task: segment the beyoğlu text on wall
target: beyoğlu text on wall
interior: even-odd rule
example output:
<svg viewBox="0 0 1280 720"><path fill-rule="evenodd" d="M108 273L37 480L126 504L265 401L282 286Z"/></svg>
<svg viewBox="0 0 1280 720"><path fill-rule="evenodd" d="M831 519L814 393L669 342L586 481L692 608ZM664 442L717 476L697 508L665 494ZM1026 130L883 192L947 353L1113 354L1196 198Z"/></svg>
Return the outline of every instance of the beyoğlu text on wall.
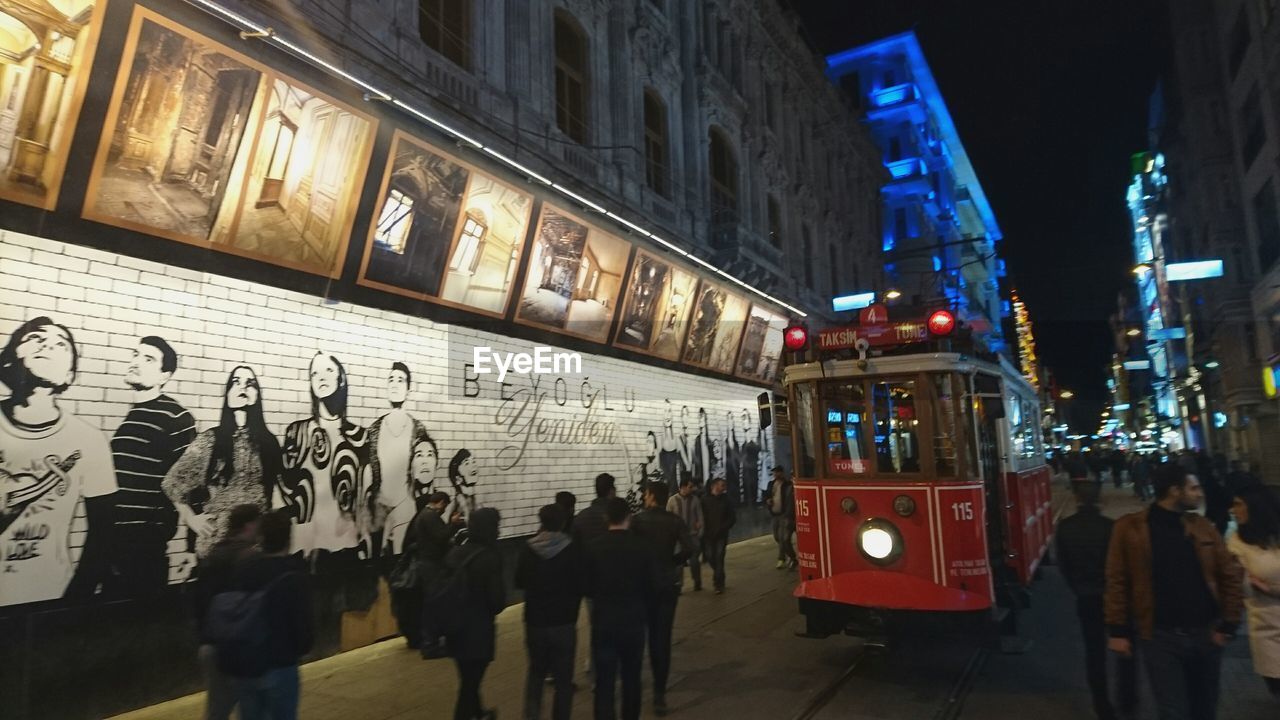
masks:
<svg viewBox="0 0 1280 720"><path fill-rule="evenodd" d="M23 670L0 677L1 717L98 715L175 693L183 683L152 687L129 674L97 673L113 698L99 702L46 691L65 678L87 678L106 646L71 660L85 633L106 632L100 618L136 605L148 611L108 627L127 636L182 616L181 590L223 532L228 509L243 501L288 510L295 520L294 545L316 572L323 653L386 633L367 615L380 604L376 559L399 552L418 496L444 488L464 515L480 505L499 508L508 538L534 531L536 509L563 488L587 498L595 474L609 471L633 500L642 481L725 475L736 500L757 502L776 448L772 430L760 427L757 396L777 379L785 315L720 286L663 254L460 151L293 60L236 38L235 32L182 4L144 5L121 0L13 0L64 16L43 27L32 12L0 13L30 32L9 34L28 46L0 56L0 100L16 122L0 124L0 634L9 638L0 661ZM469 367L474 346L524 353L534 342L584 354L583 374L512 377L499 384ZM132 658L166 676L165 651L149 645ZM186 642L171 624L152 639L166 648Z"/></svg>

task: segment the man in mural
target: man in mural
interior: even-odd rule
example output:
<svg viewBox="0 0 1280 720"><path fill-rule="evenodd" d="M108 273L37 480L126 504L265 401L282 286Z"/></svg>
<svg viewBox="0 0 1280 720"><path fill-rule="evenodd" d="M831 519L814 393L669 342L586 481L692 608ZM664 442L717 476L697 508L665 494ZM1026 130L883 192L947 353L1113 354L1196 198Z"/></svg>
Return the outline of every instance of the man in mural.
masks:
<svg viewBox="0 0 1280 720"><path fill-rule="evenodd" d="M59 399L75 379L79 352L69 329L43 316L28 320L13 333L0 354L0 380L9 391L9 397L0 402L0 606L93 594L104 579L110 540L112 497L117 488L110 447L102 433L60 405ZM83 500L88 532L73 532L73 520ZM85 538L81 547L76 544L79 537Z"/></svg>
<svg viewBox="0 0 1280 720"><path fill-rule="evenodd" d="M700 486L705 487L714 473L714 467L717 460L715 452L715 443L710 433L708 416L705 408L698 408L699 433L694 440L692 452L692 459L693 475Z"/></svg>
<svg viewBox="0 0 1280 720"><path fill-rule="evenodd" d="M364 531L369 538L371 553L375 556L383 554L395 555L400 552L406 532L416 512L413 471L414 439L426 431L421 422L403 409L411 390L411 372L403 362L394 362L387 377L387 394L392 410L375 420L369 429L368 440L370 461L364 472L367 498L361 510L367 513Z"/></svg>
<svg viewBox="0 0 1280 720"><path fill-rule="evenodd" d="M758 434L752 432L752 420L750 410L743 409L742 414L745 441L740 450L740 471L745 504L755 504L760 494L760 475L761 465L760 460L761 446L758 440Z"/></svg>
<svg viewBox="0 0 1280 720"><path fill-rule="evenodd" d="M132 390L134 403L111 439L111 444L118 491L115 496L112 570L108 592L118 596L143 596L156 593L169 582L168 542L177 533L178 511L162 490L161 484L167 473L196 437L195 423L190 413L171 397L162 393L162 388L172 377L177 365L177 354L165 340L155 335L140 338L126 369L124 381Z"/></svg>
<svg viewBox="0 0 1280 720"><path fill-rule="evenodd" d="M451 460L448 469L450 482L454 492L453 501L447 514L451 523L457 524L460 520L464 526L474 511L479 507L476 495L476 487L479 478L480 468L478 461L469 450L464 448L457 451Z"/></svg>
<svg viewBox="0 0 1280 720"><path fill-rule="evenodd" d="M309 369L312 415L294 422L286 428L283 452L284 477L283 481L284 499L294 513L298 527L294 537L294 549L312 555L313 569L323 572L321 565L347 565L346 557L353 561L358 542L356 521L358 484L369 453L366 430L346 418L349 385L345 369L335 356L321 352L313 357Z"/></svg>
<svg viewBox="0 0 1280 720"><path fill-rule="evenodd" d="M685 451L674 431L672 407L669 399L665 404L663 433L660 441L659 462L662 471L663 481L671 488L677 487L681 473L688 467Z"/></svg>
<svg viewBox="0 0 1280 720"><path fill-rule="evenodd" d="M739 440L736 419L732 411L726 412L728 431L724 440L724 478L727 484L727 492L735 505L742 505L745 501L744 484L741 477L742 450Z"/></svg>

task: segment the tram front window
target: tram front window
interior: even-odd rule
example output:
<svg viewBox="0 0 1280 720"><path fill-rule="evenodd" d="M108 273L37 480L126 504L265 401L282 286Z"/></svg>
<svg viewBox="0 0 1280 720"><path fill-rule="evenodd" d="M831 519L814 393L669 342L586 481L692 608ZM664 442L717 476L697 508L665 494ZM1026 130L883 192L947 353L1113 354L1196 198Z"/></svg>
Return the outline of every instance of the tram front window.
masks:
<svg viewBox="0 0 1280 720"><path fill-rule="evenodd" d="M847 383L831 383L823 386L823 404L827 467L827 473L835 475L859 475L868 473L870 469L865 453L865 426L867 419L865 391L861 382Z"/></svg>
<svg viewBox="0 0 1280 720"><path fill-rule="evenodd" d="M874 434L877 468L879 474L920 473L920 449L918 440L919 420L917 415L915 382L911 381L895 382L878 382L871 384L874 416Z"/></svg>

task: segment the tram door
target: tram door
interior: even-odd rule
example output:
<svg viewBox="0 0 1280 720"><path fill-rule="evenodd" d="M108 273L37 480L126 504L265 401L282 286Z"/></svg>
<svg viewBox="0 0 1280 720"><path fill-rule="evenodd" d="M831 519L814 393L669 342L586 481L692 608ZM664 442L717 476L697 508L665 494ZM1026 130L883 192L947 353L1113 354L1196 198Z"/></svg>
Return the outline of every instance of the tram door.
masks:
<svg viewBox="0 0 1280 720"><path fill-rule="evenodd" d="M977 413L973 423L977 433L977 470L981 473L986 501L986 526L991 567L996 570L1004 566L1003 556L1005 543L1004 512L1001 488L1003 463L1001 439L1001 419L1005 416L1001 383L995 377L979 374L975 376L974 393L978 403L968 403L971 412Z"/></svg>

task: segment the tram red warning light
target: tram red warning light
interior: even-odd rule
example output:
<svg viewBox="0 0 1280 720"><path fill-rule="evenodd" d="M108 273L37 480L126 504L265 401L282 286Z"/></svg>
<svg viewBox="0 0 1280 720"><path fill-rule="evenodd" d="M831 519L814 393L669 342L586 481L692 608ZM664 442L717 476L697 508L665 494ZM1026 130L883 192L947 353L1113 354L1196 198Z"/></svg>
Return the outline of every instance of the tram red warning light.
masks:
<svg viewBox="0 0 1280 720"><path fill-rule="evenodd" d="M955 319L953 314L946 310L937 310L930 315L927 321L928 329L931 335L938 336L946 336L951 334L955 328Z"/></svg>
<svg viewBox="0 0 1280 720"><path fill-rule="evenodd" d="M799 351L804 349L808 343L808 336L807 329L801 325L793 325L786 328L784 332L784 345L787 350L792 351Z"/></svg>

